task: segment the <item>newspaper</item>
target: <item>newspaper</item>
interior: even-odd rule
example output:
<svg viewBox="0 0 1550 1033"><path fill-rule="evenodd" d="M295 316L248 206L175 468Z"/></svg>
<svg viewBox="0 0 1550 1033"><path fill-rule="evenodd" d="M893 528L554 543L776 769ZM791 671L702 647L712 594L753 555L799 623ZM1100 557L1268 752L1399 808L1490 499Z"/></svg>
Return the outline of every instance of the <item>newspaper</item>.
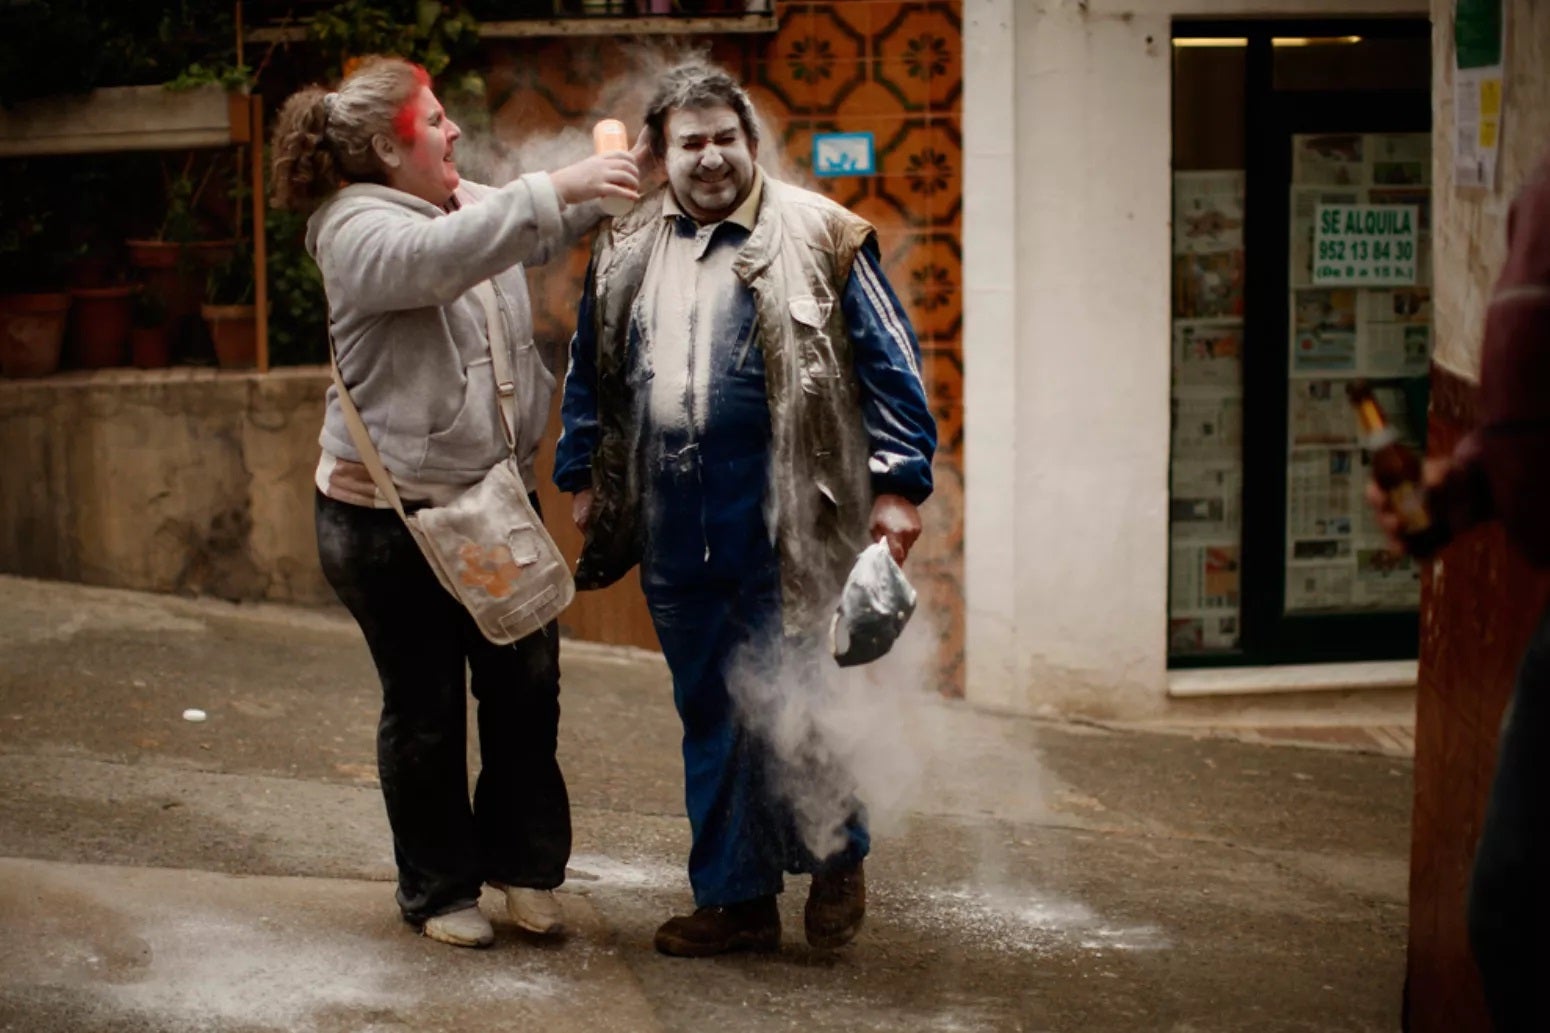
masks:
<svg viewBox="0 0 1550 1033"><path fill-rule="evenodd" d="M1355 560L1355 576L1351 604L1363 608L1414 608L1420 604L1420 568L1408 557L1396 555L1383 544L1373 543L1357 550Z"/></svg>
<svg viewBox="0 0 1550 1033"><path fill-rule="evenodd" d="M1360 134L1298 134L1293 136L1293 182L1304 185L1348 186L1365 184L1368 180L1365 158L1364 137Z"/></svg>
<svg viewBox="0 0 1550 1033"><path fill-rule="evenodd" d="M1290 446L1294 449L1312 446L1354 446L1356 442L1356 426L1346 397L1344 380L1313 379L1291 381L1289 393Z"/></svg>
<svg viewBox="0 0 1550 1033"><path fill-rule="evenodd" d="M1373 288L1362 291L1362 356L1360 367L1368 377L1401 377L1424 376L1428 373L1431 351L1432 302L1430 289L1422 287L1407 288Z"/></svg>
<svg viewBox="0 0 1550 1033"><path fill-rule="evenodd" d="M1344 392L1348 377L1372 378L1375 395L1403 439L1417 449L1422 428L1410 415L1429 367L1432 341L1431 246L1431 142L1429 133L1300 135L1293 138L1293 184L1290 195L1288 431L1284 608L1289 612L1415 608L1420 597L1417 566L1388 552L1382 532L1363 497L1372 457L1358 446L1356 423ZM1311 287L1315 215L1320 205L1405 205L1416 209L1416 285L1401 287Z"/></svg>
<svg viewBox="0 0 1550 1033"><path fill-rule="evenodd" d="M1174 654L1229 650L1237 646L1239 630L1238 542L1241 536L1242 466L1242 416L1244 171L1240 170L1176 172L1174 179L1174 205L1172 463L1170 478L1170 525L1173 565L1170 584L1169 650Z"/></svg>
<svg viewBox="0 0 1550 1033"><path fill-rule="evenodd" d="M1344 562L1288 562L1286 574L1285 609L1289 612L1348 608L1355 580L1355 566L1348 560Z"/></svg>
<svg viewBox="0 0 1550 1033"><path fill-rule="evenodd" d="M1241 251L1243 245L1244 201L1244 170L1183 171L1174 173L1174 254L1182 254Z"/></svg>
<svg viewBox="0 0 1550 1033"><path fill-rule="evenodd" d="M1367 136L1367 156L1370 168L1370 181L1376 185L1394 186L1405 185L1425 185L1430 183L1431 143L1430 133L1408 133L1404 134L1376 134Z"/></svg>
<svg viewBox="0 0 1550 1033"><path fill-rule="evenodd" d="M1291 366L1293 374L1301 374L1355 370L1357 363L1357 288L1312 288L1293 291Z"/></svg>
<svg viewBox="0 0 1550 1033"><path fill-rule="evenodd" d="M1170 615L1181 616L1207 611L1237 610L1239 603L1239 547L1235 545L1200 545L1190 544L1174 544L1171 550L1172 561L1170 603Z"/></svg>
<svg viewBox="0 0 1550 1033"><path fill-rule="evenodd" d="M1179 386L1203 386L1210 385L1238 390L1242 380L1242 322L1235 320L1175 320L1173 328L1173 371L1175 384Z"/></svg>
<svg viewBox="0 0 1550 1033"><path fill-rule="evenodd" d="M1237 250L1227 252L1193 253L1174 255L1174 317L1183 319L1241 318L1243 314L1243 251Z"/></svg>
<svg viewBox="0 0 1550 1033"><path fill-rule="evenodd" d="M1289 466L1288 491L1287 610L1339 610L1414 609L1419 603L1419 569L1411 560L1394 556L1361 493L1371 475L1369 453L1343 448L1294 452Z"/></svg>
<svg viewBox="0 0 1550 1033"><path fill-rule="evenodd" d="M1169 621L1169 653L1180 654L1233 650L1238 644L1239 630L1239 612L1234 610L1194 616L1171 617Z"/></svg>
<svg viewBox="0 0 1550 1033"><path fill-rule="evenodd" d="M1237 393L1225 393L1208 389L1181 389L1176 390L1172 403L1172 454L1175 461L1201 461L1241 465L1242 425L1242 400Z"/></svg>
<svg viewBox="0 0 1550 1033"><path fill-rule="evenodd" d="M1238 541L1241 531L1242 465L1238 463L1174 461L1170 475L1170 526L1173 541Z"/></svg>
<svg viewBox="0 0 1550 1033"><path fill-rule="evenodd" d="M1352 449L1311 449L1292 452L1288 464L1288 517L1287 532L1294 558L1325 558L1349 554L1349 542L1353 533L1353 519L1361 502L1360 485L1356 479L1356 451ZM1343 539L1346 549L1307 545L1298 550L1300 542L1328 542Z"/></svg>

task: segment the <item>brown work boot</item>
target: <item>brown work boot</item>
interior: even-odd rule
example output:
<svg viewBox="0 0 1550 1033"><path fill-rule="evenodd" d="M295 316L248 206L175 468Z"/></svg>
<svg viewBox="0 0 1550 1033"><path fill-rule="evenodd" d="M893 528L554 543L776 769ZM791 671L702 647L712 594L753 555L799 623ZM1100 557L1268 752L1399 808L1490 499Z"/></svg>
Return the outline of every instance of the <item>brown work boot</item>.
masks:
<svg viewBox="0 0 1550 1033"><path fill-rule="evenodd" d="M654 940L655 949L664 954L682 957L706 957L739 950L767 952L778 949L781 931L780 920L774 896L766 896L733 905L700 907L692 915L672 917L657 930Z"/></svg>
<svg viewBox="0 0 1550 1033"><path fill-rule="evenodd" d="M853 940L862 926L866 908L866 895L863 863L858 861L854 866L841 867L814 874L804 912L805 935L808 943L815 948L830 949L844 946Z"/></svg>

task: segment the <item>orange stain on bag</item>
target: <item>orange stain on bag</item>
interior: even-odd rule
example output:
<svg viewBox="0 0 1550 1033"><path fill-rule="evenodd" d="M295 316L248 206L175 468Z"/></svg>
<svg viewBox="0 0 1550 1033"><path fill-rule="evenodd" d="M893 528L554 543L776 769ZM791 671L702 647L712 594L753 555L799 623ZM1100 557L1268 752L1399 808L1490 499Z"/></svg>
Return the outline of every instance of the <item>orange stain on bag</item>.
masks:
<svg viewBox="0 0 1550 1033"><path fill-rule="evenodd" d="M467 542L459 548L459 559L458 580L468 587L482 589L492 596L501 597L509 594L512 584L523 574L523 568L515 562L509 548L504 545L481 546L477 543Z"/></svg>

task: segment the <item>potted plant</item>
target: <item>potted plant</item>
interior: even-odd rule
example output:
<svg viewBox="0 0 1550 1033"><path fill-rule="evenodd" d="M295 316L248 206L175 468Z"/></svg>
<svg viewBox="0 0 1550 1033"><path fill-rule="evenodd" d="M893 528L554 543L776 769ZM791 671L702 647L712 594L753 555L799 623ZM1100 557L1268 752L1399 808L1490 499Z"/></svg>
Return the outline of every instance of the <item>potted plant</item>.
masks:
<svg viewBox="0 0 1550 1033"><path fill-rule="evenodd" d="M156 296L166 311L175 336L182 334L188 321L198 316L208 270L229 258L234 244L228 239L206 239L200 211L204 195L219 165L214 157L205 156L202 169L196 167L200 156L190 151L180 170L173 172L164 165L165 201L163 216L152 237L126 240L131 265L146 290Z"/></svg>
<svg viewBox="0 0 1550 1033"><path fill-rule="evenodd" d="M173 327L165 307L158 296L141 288L134 293L129 338L130 361L133 366L146 369L166 367L171 363Z"/></svg>
<svg viewBox="0 0 1550 1033"><path fill-rule="evenodd" d="M257 358L253 255L246 242L240 242L226 259L212 270L207 279L205 302L201 311L210 333L219 367L229 369L252 368Z"/></svg>
<svg viewBox="0 0 1550 1033"><path fill-rule="evenodd" d="M37 198L19 205L22 214L0 226L0 374L9 377L41 376L57 371L71 297L65 289L66 260L53 229L53 213Z"/></svg>
<svg viewBox="0 0 1550 1033"><path fill-rule="evenodd" d="M73 303L70 318L70 351L73 364L79 368L92 369L125 365L127 354L134 290L131 285L121 283L94 287L71 287L70 294Z"/></svg>

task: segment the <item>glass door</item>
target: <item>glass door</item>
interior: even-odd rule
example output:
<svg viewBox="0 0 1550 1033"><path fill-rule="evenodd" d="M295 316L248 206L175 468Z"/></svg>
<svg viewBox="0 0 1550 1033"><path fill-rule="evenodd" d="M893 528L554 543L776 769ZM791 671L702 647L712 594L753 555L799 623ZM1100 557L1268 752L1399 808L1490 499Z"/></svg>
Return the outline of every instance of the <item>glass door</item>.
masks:
<svg viewBox="0 0 1550 1033"><path fill-rule="evenodd" d="M1172 665L1257 664L1414 656L1420 581L1413 563L1390 559L1361 499L1367 470L1343 388L1355 376L1373 380L1388 410L1418 447L1422 443L1431 339L1430 270L1430 39L1426 21L1399 20L1175 23L1173 410L1169 640Z"/></svg>

